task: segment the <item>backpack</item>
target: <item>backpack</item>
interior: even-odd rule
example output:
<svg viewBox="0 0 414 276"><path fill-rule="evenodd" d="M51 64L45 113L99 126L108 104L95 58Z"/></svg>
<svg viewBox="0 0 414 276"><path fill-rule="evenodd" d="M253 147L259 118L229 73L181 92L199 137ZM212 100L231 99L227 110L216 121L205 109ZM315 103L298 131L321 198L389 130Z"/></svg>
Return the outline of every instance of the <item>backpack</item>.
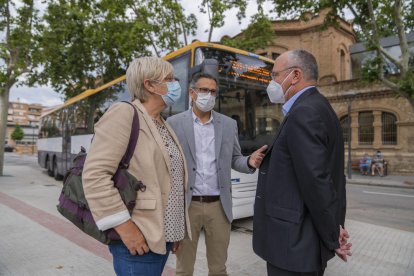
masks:
<svg viewBox="0 0 414 276"><path fill-rule="evenodd" d="M67 219L88 235L105 244L109 244L114 241L120 240L120 236L113 228L103 231L99 230L95 222L90 210L84 193L82 181L82 173L87 154L85 149L81 146L81 150L76 156L73 161L73 165L66 174L63 181L63 187L59 198L59 202L56 209ZM144 192L147 187L128 172L129 163L134 153L139 134L139 118L135 107L130 102L125 102L132 106L134 110L134 115L129 142L125 154L120 162L117 170L112 178L114 185L118 190L122 199L131 215L135 205L138 191Z"/></svg>

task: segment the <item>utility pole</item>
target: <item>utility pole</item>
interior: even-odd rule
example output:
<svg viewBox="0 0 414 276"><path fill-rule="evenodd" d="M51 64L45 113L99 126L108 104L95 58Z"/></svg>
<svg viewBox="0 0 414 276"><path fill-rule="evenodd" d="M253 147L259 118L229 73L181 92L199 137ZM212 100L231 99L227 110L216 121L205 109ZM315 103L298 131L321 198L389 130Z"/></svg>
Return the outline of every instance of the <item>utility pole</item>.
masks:
<svg viewBox="0 0 414 276"><path fill-rule="evenodd" d="M350 91L343 94L342 95L347 99L348 105L348 144L348 156L347 169L348 179L352 179L352 169L351 150L352 139L351 116L351 108L352 101L357 94L353 91Z"/></svg>

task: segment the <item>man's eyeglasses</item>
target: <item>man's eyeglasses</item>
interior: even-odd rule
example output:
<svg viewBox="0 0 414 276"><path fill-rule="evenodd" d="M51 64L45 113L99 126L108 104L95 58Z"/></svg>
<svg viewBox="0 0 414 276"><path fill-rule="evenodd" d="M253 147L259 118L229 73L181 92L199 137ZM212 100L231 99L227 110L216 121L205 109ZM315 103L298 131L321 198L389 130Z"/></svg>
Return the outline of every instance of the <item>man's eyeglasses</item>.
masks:
<svg viewBox="0 0 414 276"><path fill-rule="evenodd" d="M200 87L202 88L194 88L192 89L197 90L200 92L198 93L203 93L207 94L210 93L214 96L218 95L217 94L217 90L213 89L206 88Z"/></svg>
<svg viewBox="0 0 414 276"><path fill-rule="evenodd" d="M287 70L295 68L299 68L296 66L293 66L289 67L279 71L272 71L270 74L270 75L274 81L279 75L279 74Z"/></svg>

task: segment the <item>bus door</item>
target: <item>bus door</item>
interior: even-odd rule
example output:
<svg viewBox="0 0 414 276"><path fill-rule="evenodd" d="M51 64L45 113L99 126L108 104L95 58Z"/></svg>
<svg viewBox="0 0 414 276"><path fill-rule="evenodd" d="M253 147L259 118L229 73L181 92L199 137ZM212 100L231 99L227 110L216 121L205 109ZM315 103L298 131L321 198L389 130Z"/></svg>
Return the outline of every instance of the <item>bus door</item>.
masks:
<svg viewBox="0 0 414 276"><path fill-rule="evenodd" d="M71 150L71 130L73 126L73 109L70 107L64 111L63 117L64 117L63 123L62 136L62 166L61 175L63 175L64 176L71 166L72 165Z"/></svg>

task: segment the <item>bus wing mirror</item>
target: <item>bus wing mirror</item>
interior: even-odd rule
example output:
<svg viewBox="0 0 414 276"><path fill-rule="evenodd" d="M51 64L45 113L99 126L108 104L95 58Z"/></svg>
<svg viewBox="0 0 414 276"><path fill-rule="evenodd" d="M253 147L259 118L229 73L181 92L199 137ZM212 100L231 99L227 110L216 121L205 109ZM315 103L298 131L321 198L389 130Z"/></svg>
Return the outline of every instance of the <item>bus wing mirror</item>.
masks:
<svg viewBox="0 0 414 276"><path fill-rule="evenodd" d="M197 73L201 73L208 74L215 78L217 81L218 79L218 61L214 59L205 59L200 65L194 66L192 69L191 67L189 79L192 79L193 75Z"/></svg>

